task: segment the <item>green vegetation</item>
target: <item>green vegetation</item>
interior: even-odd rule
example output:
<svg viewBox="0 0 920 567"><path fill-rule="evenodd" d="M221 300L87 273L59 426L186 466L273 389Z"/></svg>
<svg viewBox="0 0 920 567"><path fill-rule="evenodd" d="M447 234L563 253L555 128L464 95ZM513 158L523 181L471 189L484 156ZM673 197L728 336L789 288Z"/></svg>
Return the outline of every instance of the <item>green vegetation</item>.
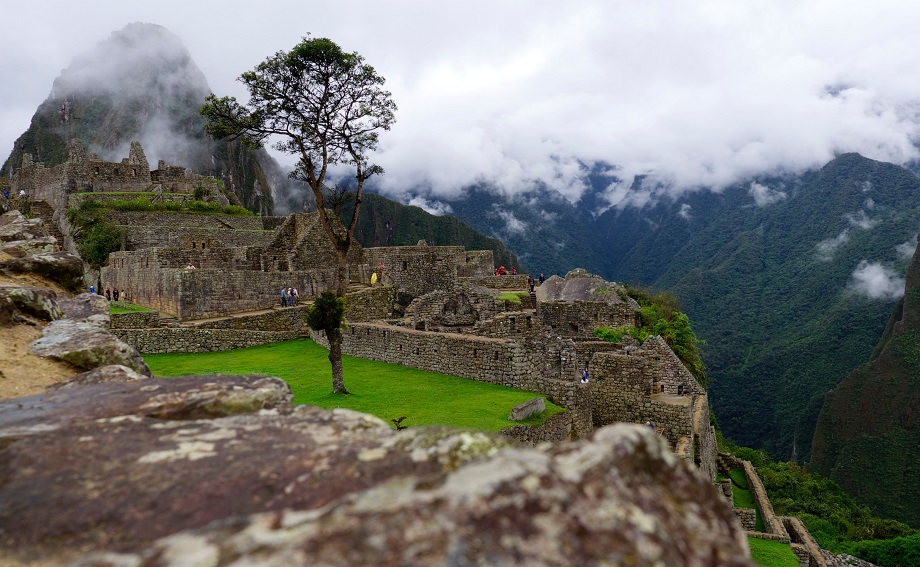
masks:
<svg viewBox="0 0 920 567"><path fill-rule="evenodd" d="M154 203L148 198L144 196L138 196L134 199L98 200L84 200L81 204L81 208L87 203L95 203L87 206L120 211L139 212L163 212L207 214L219 214L241 216L253 216L252 212L240 206L234 205L221 206L218 201L205 202L197 199L185 202L173 201L165 201Z"/></svg>
<svg viewBox="0 0 920 567"><path fill-rule="evenodd" d="M679 311L676 297L666 292L654 293L646 289L625 286L622 294L636 300L639 304L640 325L620 328L600 327L594 331L595 337L612 342L620 342L623 336L628 335L643 343L650 336L660 335L671 348L702 387L706 388L708 380L706 370L699 353L700 343L692 329L687 315Z"/></svg>
<svg viewBox="0 0 920 567"><path fill-rule="evenodd" d="M799 563L789 544L749 537L748 542L751 550L752 558L758 565L765 567L798 567Z"/></svg>
<svg viewBox="0 0 920 567"><path fill-rule="evenodd" d="M873 516L868 508L860 506L834 482L806 471L794 463L773 462L765 452L739 446L720 438L720 450L731 452L739 458L750 461L755 466L769 496L775 512L779 515L797 516L801 519L821 547L836 553L847 553L887 567L905 567L919 564L914 560L903 562L891 561L892 557L916 557L920 547L910 548L920 543L920 532L903 523ZM875 561L884 554L888 562Z"/></svg>
<svg viewBox="0 0 920 567"><path fill-rule="evenodd" d="M69 221L72 227L72 233L81 257L93 266L97 268L107 263L109 254L122 248L126 234L124 229L106 218L102 212L101 207L91 201L83 201L78 208L69 209L67 213Z"/></svg>
<svg viewBox="0 0 920 567"><path fill-rule="evenodd" d="M536 394L451 376L347 356L343 356L344 369L353 393L347 396L332 394L330 387L331 373L326 350L309 340L298 340L230 351L195 354L153 354L144 356L145 360L157 376L174 376L190 374L257 374L281 377L291 386L296 404L311 404L327 408L342 407L373 414L387 421L407 415L404 426L439 424L497 431L519 423L537 425L549 417L565 410L547 401L546 411L523 422L508 422L507 416L513 406L533 398Z"/></svg>
<svg viewBox="0 0 920 567"><path fill-rule="evenodd" d="M755 531L764 532L765 528L760 510L757 506L755 498L749 488L747 479L742 469L734 469L730 472L730 476L733 486L732 490L734 507L752 509L756 511Z"/></svg>
<svg viewBox="0 0 920 567"><path fill-rule="evenodd" d="M111 301L109 310L110 314L118 314L142 312L152 312L155 310L143 306L137 305L122 301Z"/></svg>
<svg viewBox="0 0 920 567"><path fill-rule="evenodd" d="M526 292L503 292L497 296L497 299L506 301L517 304L521 303L522 299L527 297L530 295Z"/></svg>

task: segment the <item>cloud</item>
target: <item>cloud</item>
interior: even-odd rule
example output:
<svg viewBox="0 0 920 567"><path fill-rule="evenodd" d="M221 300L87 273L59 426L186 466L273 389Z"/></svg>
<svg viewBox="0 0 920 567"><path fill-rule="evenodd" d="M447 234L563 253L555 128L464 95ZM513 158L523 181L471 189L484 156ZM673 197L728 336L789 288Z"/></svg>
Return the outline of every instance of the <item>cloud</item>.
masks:
<svg viewBox="0 0 920 567"><path fill-rule="evenodd" d="M431 201L422 197L417 196L410 199L406 204L412 206L418 207L435 216L441 216L451 214L452 210L451 206L448 204L436 201Z"/></svg>
<svg viewBox="0 0 920 567"><path fill-rule="evenodd" d="M494 205L491 215L504 223L504 228L503 232L507 234L523 234L528 228L526 223L520 220L511 212L501 209L498 205Z"/></svg>
<svg viewBox="0 0 920 567"><path fill-rule="evenodd" d="M906 241L896 246L895 249L898 256L904 259L908 259L908 260L912 258L917 247L917 241L915 237Z"/></svg>
<svg viewBox="0 0 920 567"><path fill-rule="evenodd" d="M687 203L682 203L680 210L677 215L686 220L689 220L692 216L691 212L692 206Z"/></svg>
<svg viewBox="0 0 920 567"><path fill-rule="evenodd" d="M894 272L879 263L862 260L852 274L851 289L871 299L895 300L904 295L905 279L899 276Z"/></svg>
<svg viewBox="0 0 920 567"><path fill-rule="evenodd" d="M774 204L787 198L786 193L778 190L773 190L766 186L756 182L752 182L749 189L749 194L754 198L755 202L758 207L763 207Z"/></svg>
<svg viewBox="0 0 920 567"><path fill-rule="evenodd" d="M268 26L252 26L250 9L215 10L209 4L161 0L157 3L86 0L78 26L69 4L50 2L16 3L4 9L5 22L42 22L40 35L29 25L8 25L0 36L0 53L17 55L0 59L0 152L6 155L70 58L131 21L160 23L181 37L216 93L246 98L237 77L280 49L290 49L306 33L333 38L348 51L357 50L384 76L398 106L396 126L381 135L381 148L374 160L386 169L379 186L392 196L418 194L432 200L455 197L471 184L485 183L509 195L551 187L574 203L589 187L588 172L601 167L615 174L602 196L609 204L641 204L705 187L723 188L761 174L799 172L822 165L841 152L859 152L870 158L901 163L920 157L913 141L920 138L920 74L912 72L920 39L911 23L920 20L920 3L886 0L871 3L780 0L754 3L723 0L700 2L589 0L564 6L552 0L447 3L389 2L265 0L264 12L285 15ZM228 41L226 30L247 29L246 41Z"/></svg>
<svg viewBox="0 0 920 567"><path fill-rule="evenodd" d="M833 257L837 250L849 240L849 229L845 229L834 238L821 241L816 245L816 250L818 255L818 259L825 262L833 259Z"/></svg>
<svg viewBox="0 0 920 567"><path fill-rule="evenodd" d="M855 213L849 213L845 215L846 220L854 227L864 230L868 230L877 225L878 221L873 219L870 219L864 210L860 210Z"/></svg>

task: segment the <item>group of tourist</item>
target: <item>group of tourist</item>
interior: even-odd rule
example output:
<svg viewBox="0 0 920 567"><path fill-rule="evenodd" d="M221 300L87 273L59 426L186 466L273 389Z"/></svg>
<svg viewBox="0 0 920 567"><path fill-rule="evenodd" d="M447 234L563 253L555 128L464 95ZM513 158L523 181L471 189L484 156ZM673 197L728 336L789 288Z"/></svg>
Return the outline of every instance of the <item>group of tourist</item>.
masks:
<svg viewBox="0 0 920 567"><path fill-rule="evenodd" d="M289 287L287 288L282 288L280 296L281 302L281 307L289 307L296 306L299 298L299 294L297 289L293 287Z"/></svg>
<svg viewBox="0 0 920 567"><path fill-rule="evenodd" d="M113 289L106 287L104 294L107 300L112 301L119 301L120 298L122 300L120 301L129 302L127 290L123 290L119 291L117 288ZM92 284L89 288L89 291L92 295L97 293L96 287ZM102 294L101 291L98 293Z"/></svg>

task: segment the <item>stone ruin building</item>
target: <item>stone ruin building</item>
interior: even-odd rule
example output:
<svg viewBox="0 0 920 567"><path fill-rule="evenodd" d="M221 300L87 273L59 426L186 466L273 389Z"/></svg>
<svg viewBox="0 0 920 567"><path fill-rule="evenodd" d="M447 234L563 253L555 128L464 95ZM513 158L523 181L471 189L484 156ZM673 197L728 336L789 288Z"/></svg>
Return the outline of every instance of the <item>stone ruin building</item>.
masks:
<svg viewBox="0 0 920 567"><path fill-rule="evenodd" d="M696 464L708 479L715 479L716 445L706 393L660 337L650 337L644 344L603 342L592 337L595 327L635 325L638 307L617 285L580 271L549 279L531 294L521 293L520 304L497 298L501 290L527 290L527 275L495 276L492 251L468 251L458 246L355 247L347 263L354 290L348 297L348 326L343 346L346 354L461 376L539 393L570 411L553 417L538 430L519 426L513 434L529 441L574 439L586 435L596 427L619 421L653 424L678 456ZM132 302L155 309L159 314L138 314L114 332L144 352L218 349L309 334L302 317L286 312L201 324L203 320L247 312L271 311L278 304L281 287L297 287L304 303L335 284L335 253L322 228L318 212L271 217L106 211L106 215L127 232L123 251L113 253L99 276L99 290L109 287L125 291ZM151 172L139 142L132 143L129 155L119 163L102 161L73 142L67 163L47 169L27 155L12 181L14 190L24 189L34 202L47 204L57 225L66 231L66 210L84 199L138 193L165 199L186 199L203 190L219 195L215 180L161 163ZM579 383L580 371L587 366L591 377L588 384ZM367 285L373 272L382 277L375 286Z"/></svg>

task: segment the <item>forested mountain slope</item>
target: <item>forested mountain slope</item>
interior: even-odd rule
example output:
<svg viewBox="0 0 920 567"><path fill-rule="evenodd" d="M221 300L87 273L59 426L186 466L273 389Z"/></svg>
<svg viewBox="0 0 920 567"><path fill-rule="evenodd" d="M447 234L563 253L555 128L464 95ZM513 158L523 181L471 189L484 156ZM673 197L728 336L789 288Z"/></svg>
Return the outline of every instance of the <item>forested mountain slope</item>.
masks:
<svg viewBox="0 0 920 567"><path fill-rule="evenodd" d="M760 180L773 197L757 204L749 186L734 187L719 195L703 194L687 198L690 214L681 218L682 203L670 203L671 214L660 210L656 230L647 233L617 260L612 277L628 281L636 280L672 291L679 298L705 343L704 356L712 378L712 400L723 431L739 443L764 448L780 458L807 458L815 422L824 395L870 353L896 297L889 290L860 287L860 274L902 274L907 261L897 247L913 240L920 226L920 179L901 167L846 153L819 170L796 178ZM609 239L618 240L617 227L609 227Z"/></svg>
<svg viewBox="0 0 920 567"><path fill-rule="evenodd" d="M920 525L920 402L920 257L916 252L908 272L905 297L894 309L884 333L869 361L855 369L828 395L819 417L814 438L811 468L839 483L862 504L870 506L875 513L900 520L914 526Z"/></svg>

